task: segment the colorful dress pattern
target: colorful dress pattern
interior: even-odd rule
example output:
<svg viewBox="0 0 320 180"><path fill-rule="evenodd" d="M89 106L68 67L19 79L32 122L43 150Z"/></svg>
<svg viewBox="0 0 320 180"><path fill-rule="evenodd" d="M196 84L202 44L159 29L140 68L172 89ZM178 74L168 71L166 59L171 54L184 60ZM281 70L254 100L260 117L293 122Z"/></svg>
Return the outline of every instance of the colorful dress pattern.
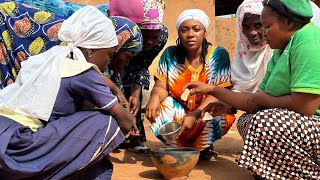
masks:
<svg viewBox="0 0 320 180"><path fill-rule="evenodd" d="M172 46L167 48L161 57L155 77L169 86L169 95L161 104L160 111L160 115L156 118L156 122L152 125L151 130L160 140L164 141L158 133L158 130L162 125L172 121L176 121L180 123L183 117L191 111L195 110L202 102L206 98L202 95L189 96L187 101L180 100L184 85L191 81L199 81L210 84L219 85L230 81L230 64L228 52L223 48L219 46L212 46L205 60L205 65L195 70L186 60L184 64L179 64L175 55L176 46ZM227 132L221 127L222 121L227 121L232 123L226 123L231 126L235 119L234 114L227 114L215 117L212 121L198 121L191 130L184 132L176 142L178 146L182 146L193 147L202 150L212 145L214 141L221 138L222 132Z"/></svg>
<svg viewBox="0 0 320 180"><path fill-rule="evenodd" d="M153 48L149 50L146 51L142 51L136 56L130 60L129 64L126 69L123 81L125 87L130 87L131 83L135 83L138 84L148 91L150 83L149 79L150 75L148 68L151 65L153 61L158 55L164 47L167 42L168 38L168 31L167 26L163 25L160 31L160 40L158 44Z"/></svg>
<svg viewBox="0 0 320 180"><path fill-rule="evenodd" d="M15 2L22 4L26 4L52 13L57 15L64 19L66 19L71 16L74 12L83 7L87 5L83 4L79 4L62 0L15 0ZM98 9L103 13L108 16L109 3L102 3L102 4L98 6L94 6Z"/></svg>
<svg viewBox="0 0 320 180"><path fill-rule="evenodd" d="M48 122L42 122L45 124L34 133L31 129L3 116L0 116L0 145L1 149L0 164L0 179L22 179L26 178L35 179L64 179L68 178L75 179L111 179L112 171L112 165L108 158L108 153L115 149L124 140L124 136L119 127L117 121L106 112L117 104L117 98L112 94L99 73L92 69L88 70L75 76L61 79L60 87L53 110ZM97 107L104 107L101 111L95 110L87 111L80 109L85 100L88 101Z"/></svg>
<svg viewBox="0 0 320 180"><path fill-rule="evenodd" d="M45 51L55 45L59 45L61 43L57 37L58 32L63 20L53 14L35 9L26 7L13 2L0 3L0 30L1 34L0 43L0 90L9 84L13 83L21 67L21 62L25 60L30 56L38 54Z"/></svg>
<svg viewBox="0 0 320 180"><path fill-rule="evenodd" d="M56 45L62 44L58 37L58 32L65 18L67 18L65 14L64 17L57 16L48 10L53 10L50 5L44 6L38 6L38 8L49 8L40 10L33 7L27 6L14 2L6 2L0 4L0 30L2 37L0 40L0 90L9 84L13 83L21 67L21 62L27 59L29 56L36 55L47 50ZM142 34L138 26L132 21L124 17L111 16L110 18L113 23L120 43L118 48L122 48L137 54L142 50ZM75 12L79 8L83 7L83 5L69 7ZM64 6L70 6L74 3L68 3ZM24 1L24 3L29 3L29 1ZM41 1L31 1L35 3ZM68 14L72 13L68 10ZM52 3L56 1L49 1Z"/></svg>

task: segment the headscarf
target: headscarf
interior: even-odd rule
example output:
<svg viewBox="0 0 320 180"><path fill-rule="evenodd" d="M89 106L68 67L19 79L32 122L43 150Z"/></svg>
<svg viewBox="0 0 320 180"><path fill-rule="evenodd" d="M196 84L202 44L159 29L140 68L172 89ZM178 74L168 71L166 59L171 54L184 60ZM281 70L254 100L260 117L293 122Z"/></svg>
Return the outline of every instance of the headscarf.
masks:
<svg viewBox="0 0 320 180"><path fill-rule="evenodd" d="M237 40L236 53L232 62L231 67L231 79L234 86L233 89L234 91L247 92L255 92L257 91L266 71L268 61L269 61L272 55L272 51L269 46L270 45L265 44L255 45L251 45L247 37L243 34L242 23L245 13L249 13L259 15L261 15L262 9L263 9L262 0L245 0L238 8L236 14Z"/></svg>
<svg viewBox="0 0 320 180"><path fill-rule="evenodd" d="M22 64L22 67L15 82L0 91L0 110L9 110L28 116L48 121L52 111L60 86L62 70L66 58L72 51L74 59L84 63L87 63L85 58L81 51L78 47L94 49L108 48L113 47L118 45L115 31L111 21L103 14L98 10L92 6L86 6L76 12L66 20L63 23L58 34L59 38L67 44L67 46L55 46L44 53L34 56L29 57L29 59Z"/></svg>
<svg viewBox="0 0 320 180"><path fill-rule="evenodd" d="M320 26L320 9L314 2L310 1L313 13L313 16L310 21L314 23L316 25Z"/></svg>
<svg viewBox="0 0 320 180"><path fill-rule="evenodd" d="M199 9L189 9L184 11L179 15L179 16L177 20L176 25L177 30L178 30L181 24L186 20L190 19L194 19L200 21L203 25L205 28L207 32L210 24L210 20L208 16L207 16L205 12Z"/></svg>
<svg viewBox="0 0 320 180"><path fill-rule="evenodd" d="M108 12L110 16L122 16L127 18L139 24L142 23L144 16L144 7L142 1L143 0L110 0L109 3L109 8Z"/></svg>
<svg viewBox="0 0 320 180"><path fill-rule="evenodd" d="M144 9L144 18L142 22L141 29L158 30L162 28L163 21L164 15L164 4L158 0L141 0L143 1Z"/></svg>
<svg viewBox="0 0 320 180"><path fill-rule="evenodd" d="M111 16L110 18L115 28L116 33L118 38L119 46L118 48L124 49L133 52L135 55L139 53L142 49L142 40L143 42L141 30L139 29L138 25L129 19L124 17L116 16Z"/></svg>
<svg viewBox="0 0 320 180"><path fill-rule="evenodd" d="M262 5L267 5L271 7L276 10L279 14L293 21L298 23L305 24L309 23L313 15L310 0L264 0Z"/></svg>

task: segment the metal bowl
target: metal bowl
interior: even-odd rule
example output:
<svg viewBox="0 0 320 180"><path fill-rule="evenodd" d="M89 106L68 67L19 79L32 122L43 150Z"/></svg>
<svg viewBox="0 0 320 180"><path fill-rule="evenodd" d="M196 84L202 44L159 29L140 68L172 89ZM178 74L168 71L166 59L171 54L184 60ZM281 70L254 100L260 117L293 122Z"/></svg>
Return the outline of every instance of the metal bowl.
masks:
<svg viewBox="0 0 320 180"><path fill-rule="evenodd" d="M161 135L166 142L170 144L174 143L176 138L177 134L181 127L179 123L174 121L172 122L170 122L161 126L158 131L159 135Z"/></svg>

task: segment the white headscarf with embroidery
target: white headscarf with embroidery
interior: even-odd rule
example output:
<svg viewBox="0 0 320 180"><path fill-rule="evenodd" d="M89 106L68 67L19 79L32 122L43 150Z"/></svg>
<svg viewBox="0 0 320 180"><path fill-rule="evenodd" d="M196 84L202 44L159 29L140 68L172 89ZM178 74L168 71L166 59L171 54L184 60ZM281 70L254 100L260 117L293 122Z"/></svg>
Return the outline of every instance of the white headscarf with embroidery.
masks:
<svg viewBox="0 0 320 180"><path fill-rule="evenodd" d="M236 15L237 39L236 53L232 62L231 67L231 79L234 86L232 90L239 92L256 92L265 74L268 62L271 58L272 54L272 50L270 49L269 45L265 44L255 45L251 45L247 37L243 34L242 23L245 13L249 13L259 15L261 15L262 9L263 9L262 0L246 0L238 7Z"/></svg>
<svg viewBox="0 0 320 180"><path fill-rule="evenodd" d="M66 20L63 23L59 31L58 38L67 44L67 46L55 46L43 53L38 55L29 57L22 65L22 67L15 82L0 91L0 110L8 110L28 116L48 121L52 111L60 86L63 67L66 58L72 51L74 60L86 62L84 55L78 47L93 49L110 48L118 45L116 34L111 20L104 15L99 10L92 6L85 6L76 12Z"/></svg>

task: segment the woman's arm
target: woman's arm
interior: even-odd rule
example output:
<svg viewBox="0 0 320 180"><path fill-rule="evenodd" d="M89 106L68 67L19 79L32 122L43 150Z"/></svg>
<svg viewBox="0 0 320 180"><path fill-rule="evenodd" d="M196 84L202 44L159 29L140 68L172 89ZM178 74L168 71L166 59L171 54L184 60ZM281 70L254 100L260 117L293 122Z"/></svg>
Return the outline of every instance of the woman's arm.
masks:
<svg viewBox="0 0 320 180"><path fill-rule="evenodd" d="M146 107L146 118L152 123L156 122L155 121L155 117L159 115L160 113L160 103L168 96L168 92L166 86L166 84L159 80L156 80L155 84L152 90L149 101Z"/></svg>
<svg viewBox="0 0 320 180"><path fill-rule="evenodd" d="M203 83L197 82L193 82L186 85L191 90L190 95L198 93L211 95L233 107L250 113L254 113L261 109L268 108L286 108L293 111L309 116L314 114L320 103L320 95L311 94L303 93L293 93L289 95L276 97L267 94L261 91L257 91L256 93L244 93L234 92L230 90L220 87L207 85Z"/></svg>
<svg viewBox="0 0 320 180"><path fill-rule="evenodd" d="M133 115L128 111L124 110L122 107L118 102L116 105L106 111L109 111L110 113L116 120L117 121L120 128L125 135L127 134L137 135L139 134L139 131L136 125L135 119Z"/></svg>
<svg viewBox="0 0 320 180"><path fill-rule="evenodd" d="M119 102L123 107L130 108L129 105L128 101L127 100L122 92L116 84L114 83L113 82L108 76L104 75L102 75L105 82L110 89L113 94L118 98Z"/></svg>
<svg viewBox="0 0 320 180"><path fill-rule="evenodd" d="M269 101L263 102L259 102L260 104L264 104L265 108L276 108L274 107L282 108L286 108L288 109L307 116L310 116L314 114L319 106L320 102L320 95L315 94L299 93L293 93L290 95L276 97L268 95L267 100Z"/></svg>
<svg viewBox="0 0 320 180"><path fill-rule="evenodd" d="M133 83L131 83L131 94L129 98L129 102L130 112L135 116L136 116L140 108L140 96L142 88L139 84Z"/></svg>
<svg viewBox="0 0 320 180"><path fill-rule="evenodd" d="M218 102L219 100L214 97L209 95L209 96L206 97L201 103L198 108L197 108L189 113L188 116L194 116L195 120L200 118L202 114L203 109L209 104L213 102Z"/></svg>

